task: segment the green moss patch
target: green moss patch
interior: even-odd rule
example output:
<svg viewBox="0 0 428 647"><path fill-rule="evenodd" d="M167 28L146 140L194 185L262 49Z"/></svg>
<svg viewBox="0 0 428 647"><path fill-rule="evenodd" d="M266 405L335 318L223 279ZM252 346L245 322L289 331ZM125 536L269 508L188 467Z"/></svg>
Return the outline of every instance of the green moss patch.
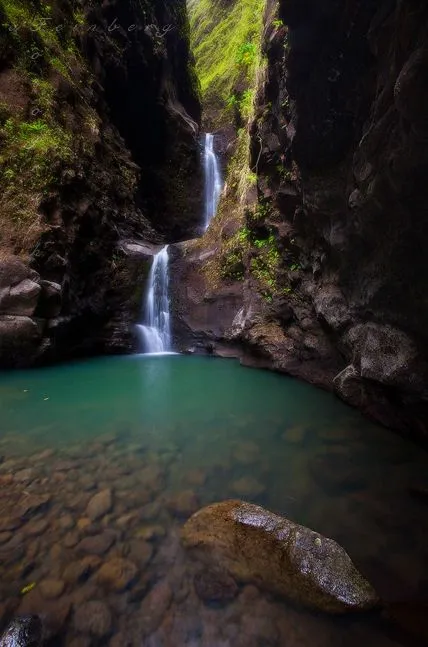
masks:
<svg viewBox="0 0 428 647"><path fill-rule="evenodd" d="M58 13L48 2L28 2L24 0L0 0L1 21L3 29L0 40L2 50L9 53L9 72L19 88L20 98L19 110L14 105L8 103L7 89L0 107L0 181L2 190L0 197L0 242L3 248L15 253L25 255L29 253L45 227L41 206L56 190L63 171L89 150L92 136L97 123L97 115L85 100L82 88L90 84L91 76L78 52L74 39L76 27L82 24L85 15L80 11L73 11L71 6ZM78 114L71 106L58 98L58 89L61 83L78 99L80 105Z"/></svg>
<svg viewBox="0 0 428 647"><path fill-rule="evenodd" d="M225 3L220 0L190 0L189 7L192 46L196 61L196 69L200 82L204 106L212 106L217 114L216 119L219 125L230 122L232 109L242 101L248 117L253 96L255 74L260 62L260 41L265 0L241 0Z"/></svg>

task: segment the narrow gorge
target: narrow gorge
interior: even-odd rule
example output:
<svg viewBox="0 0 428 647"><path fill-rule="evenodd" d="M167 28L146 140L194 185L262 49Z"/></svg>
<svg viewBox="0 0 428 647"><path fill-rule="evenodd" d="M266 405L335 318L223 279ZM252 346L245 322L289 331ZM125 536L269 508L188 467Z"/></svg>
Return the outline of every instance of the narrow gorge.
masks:
<svg viewBox="0 0 428 647"><path fill-rule="evenodd" d="M422 0L160 0L0 0L0 601L0 647L342 647L421 647L428 644L427 602L428 526L428 305L424 263L428 234L426 211L428 159L428 8Z"/></svg>
<svg viewBox="0 0 428 647"><path fill-rule="evenodd" d="M262 61L253 61L253 85L248 90L238 76L227 100L234 110L220 117L218 138L225 140L224 162L236 146L226 181L229 185L220 208L219 223L201 244L187 245L177 268L177 316L182 344L237 355L247 364L277 369L332 391L377 421L426 442L428 432L427 385L426 295L423 253L428 234L425 215L426 133L426 97L423 80L426 72L426 13L423 5L397 6L392 3L355 3L340 9L331 1L322 10L310 1L301 6L289 0L282 3L267 2L261 46ZM215 54L202 59L202 71L209 75ZM249 111L249 142L239 141ZM238 144L229 130L233 113ZM209 109L214 110L209 85L206 90ZM255 93L254 105L248 108L251 93ZM247 143L250 151L249 162L245 159Z"/></svg>

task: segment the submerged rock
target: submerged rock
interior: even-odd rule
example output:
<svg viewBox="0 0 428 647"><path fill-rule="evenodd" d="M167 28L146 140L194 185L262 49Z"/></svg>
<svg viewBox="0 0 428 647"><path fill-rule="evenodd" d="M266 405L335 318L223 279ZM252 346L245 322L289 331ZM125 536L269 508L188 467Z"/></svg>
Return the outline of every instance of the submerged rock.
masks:
<svg viewBox="0 0 428 647"><path fill-rule="evenodd" d="M244 477L232 483L231 487L234 494L239 496L252 497L256 497L264 493L266 487L258 481L252 477Z"/></svg>
<svg viewBox="0 0 428 647"><path fill-rule="evenodd" d="M238 586L233 578L226 572L216 569L205 569L196 574L193 581L195 590L199 598L205 602L218 602L225 603L229 602L235 598L239 591Z"/></svg>
<svg viewBox="0 0 428 647"><path fill-rule="evenodd" d="M185 481L191 486L199 487L197 486L203 486L206 481L207 477L207 472L201 469L193 469L186 473L185 477Z"/></svg>
<svg viewBox="0 0 428 647"><path fill-rule="evenodd" d="M244 442L240 442L236 444L235 449L233 453L233 458L238 462L247 465L255 463L259 460L260 456L260 447L255 443L251 441Z"/></svg>
<svg viewBox="0 0 428 647"><path fill-rule="evenodd" d="M145 541L155 541L165 536L166 530L163 525L154 524L150 524L140 527L142 528L138 529L135 535L136 537Z"/></svg>
<svg viewBox="0 0 428 647"><path fill-rule="evenodd" d="M80 582L86 581L92 574L102 563L101 558L95 555L88 555L80 560L71 562L65 569L62 576L66 582L73 584Z"/></svg>
<svg viewBox="0 0 428 647"><path fill-rule="evenodd" d="M107 530L102 533L92 536L86 537L79 542L76 549L79 554L88 555L102 555L108 551L114 542L116 537L114 532Z"/></svg>
<svg viewBox="0 0 428 647"><path fill-rule="evenodd" d="M155 585L145 597L142 602L138 616L138 628L143 636L147 636L153 633L160 625L164 616L171 604L172 598L172 592L168 582L162 581Z"/></svg>
<svg viewBox="0 0 428 647"><path fill-rule="evenodd" d="M26 535L32 537L36 537L43 534L49 527L49 522L45 519L40 519L30 523L25 527L25 531Z"/></svg>
<svg viewBox="0 0 428 647"><path fill-rule="evenodd" d="M282 435L282 439L287 442L293 444L301 444L304 442L307 431L306 427L302 425L295 425L286 430Z"/></svg>
<svg viewBox="0 0 428 647"><path fill-rule="evenodd" d="M259 506L235 500L210 505L195 513L185 524L182 531L182 541L185 547L192 550L197 557L210 566L216 566L223 569L241 581L251 583L311 607L332 613L372 609L378 604L378 597L373 588L356 569L346 551L333 540L326 538L311 530L277 515Z"/></svg>
<svg viewBox="0 0 428 647"><path fill-rule="evenodd" d="M48 579L50 580L45 580L39 583L39 588L42 596L47 599L55 599L60 597L64 591L65 587L65 583L61 580Z"/></svg>
<svg viewBox="0 0 428 647"><path fill-rule="evenodd" d="M19 516L23 519L28 519L33 515L40 512L44 512L48 507L52 499L52 498L49 494L41 495L30 494L22 497L22 501L18 505L18 512Z"/></svg>
<svg viewBox="0 0 428 647"><path fill-rule="evenodd" d="M21 483L28 484L34 477L34 470L31 468L25 468L15 473L14 478L15 481Z"/></svg>
<svg viewBox="0 0 428 647"><path fill-rule="evenodd" d="M112 620L110 611L107 605L101 601L91 600L77 609L74 618L74 626L77 631L83 633L83 634L88 633L96 638L104 638L111 632Z"/></svg>
<svg viewBox="0 0 428 647"><path fill-rule="evenodd" d="M152 545L147 542L140 539L136 539L129 542L128 552L128 556L142 568L145 568L152 558L153 554L153 549Z"/></svg>
<svg viewBox="0 0 428 647"><path fill-rule="evenodd" d="M93 521L97 520L102 517L110 511L112 506L112 494L110 489L106 489L99 492L91 498L88 504L86 512L88 517Z"/></svg>
<svg viewBox="0 0 428 647"><path fill-rule="evenodd" d="M188 517L197 510L199 506L196 494L191 490L186 490L173 494L166 499L166 506L170 513L178 517Z"/></svg>
<svg viewBox="0 0 428 647"><path fill-rule="evenodd" d="M116 557L106 562L99 570L97 576L97 580L108 588L113 591L120 592L128 587L136 577L138 571L136 566L131 561L118 557Z"/></svg>

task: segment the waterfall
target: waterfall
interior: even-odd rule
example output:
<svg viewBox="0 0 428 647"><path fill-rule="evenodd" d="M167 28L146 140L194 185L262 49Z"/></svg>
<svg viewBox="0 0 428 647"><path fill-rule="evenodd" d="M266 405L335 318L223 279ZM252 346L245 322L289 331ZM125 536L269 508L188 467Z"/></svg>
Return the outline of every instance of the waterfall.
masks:
<svg viewBox="0 0 428 647"><path fill-rule="evenodd" d="M170 309L168 289L169 283L169 267L168 244L157 254L154 257L149 277L149 284L146 298L144 322L138 326L142 343L144 353L165 353L171 351Z"/></svg>
<svg viewBox="0 0 428 647"><path fill-rule="evenodd" d="M214 149L214 135L210 133L205 133L204 158L205 193L204 231L207 229L212 218L216 213L222 189L222 184L218 161Z"/></svg>
<svg viewBox="0 0 428 647"><path fill-rule="evenodd" d="M169 267L168 244L159 253L154 256L150 272L148 289L145 302L143 320L137 327L141 343L141 352L154 354L171 353L171 338L169 289ZM210 221L216 213L222 189L222 183L218 160L214 150L214 135L206 132L204 147L205 202L204 225L204 231L208 228Z"/></svg>

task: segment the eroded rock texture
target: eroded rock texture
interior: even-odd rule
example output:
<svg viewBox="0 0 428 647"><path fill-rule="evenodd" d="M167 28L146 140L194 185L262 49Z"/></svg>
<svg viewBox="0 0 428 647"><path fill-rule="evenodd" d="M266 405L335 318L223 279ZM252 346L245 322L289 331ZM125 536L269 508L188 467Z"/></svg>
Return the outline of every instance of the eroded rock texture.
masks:
<svg viewBox="0 0 428 647"><path fill-rule="evenodd" d="M263 157L261 195L272 190L281 219L292 226L284 241L286 247L295 239L301 270L292 291L309 304L316 339L325 344L333 343L341 370L333 381L339 395L384 422L425 438L428 434L427 401L427 311L424 251L428 242L428 226L426 217L428 154L427 88L428 58L428 10L423 2L349 2L344 5L334 1L322 4L289 2L281 3L280 15L288 27L289 50L281 63L280 45L285 33L267 34L270 71L263 98L272 101L273 111L260 127L262 139L266 128L277 136L286 167L297 164L296 182L300 199L297 205L282 196L288 187L287 182L275 180L271 173L279 152L268 148ZM292 298L293 324L304 331L309 324Z"/></svg>

